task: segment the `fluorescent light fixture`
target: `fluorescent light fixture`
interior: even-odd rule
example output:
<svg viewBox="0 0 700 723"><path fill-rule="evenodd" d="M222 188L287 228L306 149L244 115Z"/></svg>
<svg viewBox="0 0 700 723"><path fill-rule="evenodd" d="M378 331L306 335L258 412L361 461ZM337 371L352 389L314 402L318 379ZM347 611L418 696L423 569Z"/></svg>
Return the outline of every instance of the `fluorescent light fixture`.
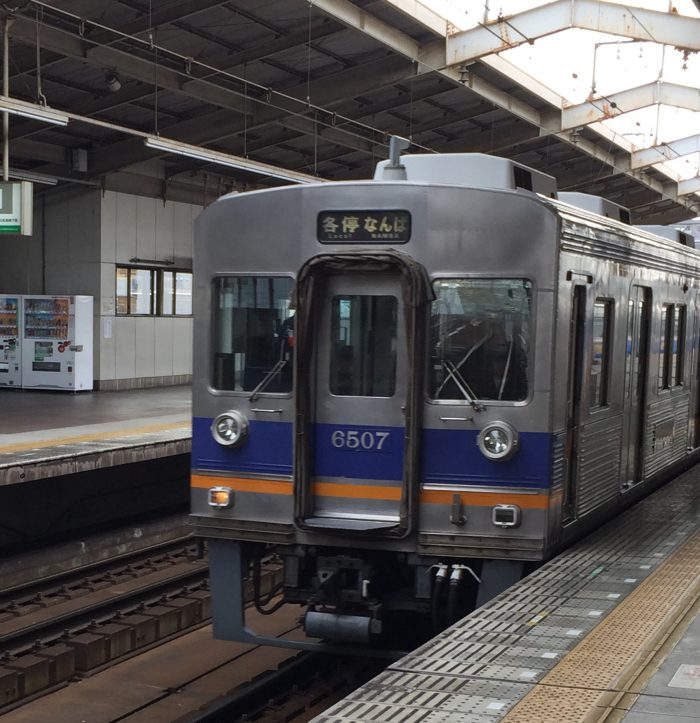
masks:
<svg viewBox="0 0 700 723"><path fill-rule="evenodd" d="M64 126L68 125L69 117L65 114L40 105L26 102L5 96L0 96L0 111L11 113L34 120L45 122L56 125Z"/></svg>
<svg viewBox="0 0 700 723"><path fill-rule="evenodd" d="M317 183L325 181L314 176L270 165L265 163L254 161L241 157L172 140L154 137L147 137L144 144L149 148L175 154L202 161L238 169L295 183L306 184Z"/></svg>
<svg viewBox="0 0 700 723"><path fill-rule="evenodd" d="M41 174L31 173L33 172L10 168L9 171L9 177L12 179L17 179L47 185L55 186L58 182L57 178Z"/></svg>

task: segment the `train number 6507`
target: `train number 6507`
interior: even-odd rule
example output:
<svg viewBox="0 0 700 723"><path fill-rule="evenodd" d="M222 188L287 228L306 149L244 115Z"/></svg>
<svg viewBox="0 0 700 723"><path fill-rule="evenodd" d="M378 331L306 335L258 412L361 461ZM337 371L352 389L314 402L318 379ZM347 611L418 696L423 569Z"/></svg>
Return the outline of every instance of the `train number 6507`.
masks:
<svg viewBox="0 0 700 723"><path fill-rule="evenodd" d="M331 435L331 442L334 447L348 449L376 450L378 451L382 450L384 443L389 436L389 432L381 431L377 432L350 430L334 430Z"/></svg>

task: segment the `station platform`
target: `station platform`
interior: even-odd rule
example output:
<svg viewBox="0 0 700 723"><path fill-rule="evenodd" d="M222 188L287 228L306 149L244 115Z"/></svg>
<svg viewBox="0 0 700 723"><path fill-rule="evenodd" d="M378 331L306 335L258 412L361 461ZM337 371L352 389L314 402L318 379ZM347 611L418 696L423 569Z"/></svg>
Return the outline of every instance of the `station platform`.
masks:
<svg viewBox="0 0 700 723"><path fill-rule="evenodd" d="M389 721L400 723L468 723L500 721L550 723L623 720L627 723L687 723L700 720L700 539L700 466L696 466L402 659L317 718L314 723Z"/></svg>
<svg viewBox="0 0 700 723"><path fill-rule="evenodd" d="M0 390L0 485L5 485L157 457L189 452L191 439L191 387L180 386L117 392L92 392L74 393L39 391Z"/></svg>
<svg viewBox="0 0 700 723"><path fill-rule="evenodd" d="M161 506L165 509L188 503L187 482L191 444L191 386L176 386L112 392L99 391L74 393L48 391L0 390L0 545L19 543L88 524L99 524L117 516L121 519Z"/></svg>

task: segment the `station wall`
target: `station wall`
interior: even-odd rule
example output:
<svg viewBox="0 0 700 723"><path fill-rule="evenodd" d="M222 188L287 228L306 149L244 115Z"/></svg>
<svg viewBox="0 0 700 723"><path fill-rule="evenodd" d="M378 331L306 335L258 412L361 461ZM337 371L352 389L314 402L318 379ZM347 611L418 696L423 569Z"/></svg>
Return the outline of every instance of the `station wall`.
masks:
<svg viewBox="0 0 700 723"><path fill-rule="evenodd" d="M192 318L188 316L120 316L116 314L116 266L120 264L151 266L171 262L173 268L192 269L193 223L202 207L198 205L143 197L115 191L73 189L50 192L35 198L34 236L30 237L15 236L4 240L5 253L0 262L0 292L23 294L86 294L94 297L94 370L95 388L111 390L190 383L192 369Z"/></svg>
<svg viewBox="0 0 700 723"><path fill-rule="evenodd" d="M192 361L192 318L161 316L115 316L115 270L117 264L129 264L133 258L161 262L171 261L174 268L192 269L193 223L202 206L135 196L121 192L107 191L101 198L100 230L101 248L100 274L101 288L98 319L96 314L95 338L100 338L100 388L127 388L135 386L154 386L191 381Z"/></svg>

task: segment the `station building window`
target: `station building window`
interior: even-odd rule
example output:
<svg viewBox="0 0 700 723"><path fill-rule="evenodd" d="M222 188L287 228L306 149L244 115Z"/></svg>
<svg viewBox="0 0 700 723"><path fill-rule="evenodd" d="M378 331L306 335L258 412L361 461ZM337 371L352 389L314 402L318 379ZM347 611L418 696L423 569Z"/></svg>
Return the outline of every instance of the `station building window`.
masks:
<svg viewBox="0 0 700 723"><path fill-rule="evenodd" d="M117 315L128 315L151 316L159 315L170 316L188 316L192 314L192 272L183 270L174 270L132 266L116 266L116 287L115 291Z"/></svg>
<svg viewBox="0 0 700 723"><path fill-rule="evenodd" d="M191 272L183 271L168 271L161 271L161 300L162 298L161 311L162 315L192 315L192 280L193 276Z"/></svg>
<svg viewBox="0 0 700 723"><path fill-rule="evenodd" d="M129 267L116 267L116 314L121 315L155 315L157 307L157 300L156 269Z"/></svg>

